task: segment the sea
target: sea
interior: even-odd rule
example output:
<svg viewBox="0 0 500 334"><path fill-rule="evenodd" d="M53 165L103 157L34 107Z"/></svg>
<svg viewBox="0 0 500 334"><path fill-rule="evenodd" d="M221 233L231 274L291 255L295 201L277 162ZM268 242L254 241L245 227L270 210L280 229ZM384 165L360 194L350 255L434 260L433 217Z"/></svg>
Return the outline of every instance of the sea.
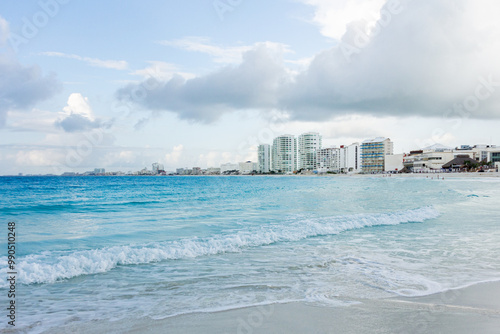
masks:
<svg viewBox="0 0 500 334"><path fill-rule="evenodd" d="M15 222L16 244L16 330L31 333L41 333L70 324L85 325L101 320L109 322L155 320L198 312L207 313L259 305L302 302L323 307L348 307L350 300L422 296L483 282L500 280L500 178L438 178L430 175L417 178L353 176L281 176L47 177L0 177L0 204L2 227L0 245L0 293L2 297L0 330L12 329L6 319L9 287L7 245L8 222Z"/></svg>

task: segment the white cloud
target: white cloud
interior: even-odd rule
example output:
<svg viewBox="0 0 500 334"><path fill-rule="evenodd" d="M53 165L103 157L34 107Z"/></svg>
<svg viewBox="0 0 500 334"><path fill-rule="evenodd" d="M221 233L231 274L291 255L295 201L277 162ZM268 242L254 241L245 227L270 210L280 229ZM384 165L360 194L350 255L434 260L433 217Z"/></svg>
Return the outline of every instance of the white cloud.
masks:
<svg viewBox="0 0 500 334"><path fill-rule="evenodd" d="M164 110L177 113L180 118L208 123L216 121L224 114L236 110L261 109L265 110L278 109L286 112L295 120L320 121L350 113L384 116L399 116L500 118L500 43L500 27L492 15L486 16L479 22L480 15L467 9L474 4L473 0L457 2L447 0L419 1L406 1L395 8L392 2L383 7L384 14L377 23L377 29L367 36L366 22L349 24L340 44L315 56L307 68L299 72L290 71L283 59L283 51L269 44L260 44L245 53L240 64L225 66L215 72L188 80L176 77L151 90L139 104L151 110ZM118 97L123 100L132 95L135 86L128 86L118 91ZM496 8L500 12L500 3L489 2L490 9ZM345 53L348 45L353 51Z"/></svg>
<svg viewBox="0 0 500 334"><path fill-rule="evenodd" d="M182 145L177 145L179 146L175 146L172 150L172 152L165 155L165 160L168 166L169 165L174 165L178 163L182 155L184 148L184 146Z"/></svg>
<svg viewBox="0 0 500 334"><path fill-rule="evenodd" d="M7 120L7 112L15 110L25 110L25 108L35 105L36 103L47 99L51 97L59 90L61 85L54 75L43 76L38 66L24 66L15 59L13 59L4 54L0 53L0 128L4 126Z"/></svg>
<svg viewBox="0 0 500 334"><path fill-rule="evenodd" d="M60 57L65 58L72 59L84 62L91 66L95 67L99 67L103 68L121 70L126 70L128 67L128 62L121 60L103 60L96 58L84 57L77 55L73 54L69 54L58 52L43 52L39 54L41 55L53 57Z"/></svg>
<svg viewBox="0 0 500 334"><path fill-rule="evenodd" d="M147 61L150 65L143 69L134 71L129 74L140 76L145 80L152 78L157 80L164 81L170 80L174 75L179 75L186 79L190 79L196 76L193 74L184 72L180 72L177 66L173 64L165 62L159 61Z"/></svg>
<svg viewBox="0 0 500 334"><path fill-rule="evenodd" d="M239 109L266 108L275 104L278 98L277 90L289 80L289 74L285 67L284 69L280 51L275 48L270 48L265 44L260 44L244 54L243 62L236 67L228 65L215 72L203 77L198 77L188 80L175 76L170 80L152 89L148 90L146 96L140 101L136 101L132 98L137 87L133 85L126 86L116 93L119 100L144 104L152 110L170 110L179 114L181 118L209 123L215 121L224 113Z"/></svg>
<svg viewBox="0 0 500 334"><path fill-rule="evenodd" d="M94 129L111 127L113 120L104 122L100 119L96 119L87 98L78 93L73 93L68 97L67 106L63 107L63 112L60 113L62 117L55 122L56 126L60 127L67 132L80 132Z"/></svg>
<svg viewBox="0 0 500 334"><path fill-rule="evenodd" d="M88 98L83 96L79 93L72 93L68 98L67 105L63 109L64 113L68 116L74 114L80 115L87 118L92 121L96 119L91 108L89 104Z"/></svg>
<svg viewBox="0 0 500 334"><path fill-rule="evenodd" d="M302 2L315 8L315 14L313 20L320 28L321 33L325 36L338 40L345 34L348 24L358 21L365 21L369 26L373 26L376 21L380 18L380 10L387 0L337 0L333 1L329 0L301 0Z"/></svg>
<svg viewBox="0 0 500 334"><path fill-rule="evenodd" d="M60 150L50 149L40 149L36 150L22 150L17 153L15 161L16 165L26 167L26 166L33 167L49 167L56 166L60 165L60 162L64 160L64 154Z"/></svg>
<svg viewBox="0 0 500 334"><path fill-rule="evenodd" d="M169 41L160 41L159 44L178 48L189 51L204 53L210 55L216 63L230 64L241 63L243 54L251 50L260 45L264 45L269 49L273 49L274 52L287 53L291 52L287 45L279 43L267 42L257 43L253 45L237 46L228 47L215 45L210 43L210 39L201 37L186 37L186 38Z"/></svg>
<svg viewBox="0 0 500 334"><path fill-rule="evenodd" d="M16 131L25 131L40 132L49 133L54 131L54 122L56 122L58 117L56 113L50 111L42 110L35 108L27 112L15 111L11 111L7 114L9 118L7 124L6 128Z"/></svg>

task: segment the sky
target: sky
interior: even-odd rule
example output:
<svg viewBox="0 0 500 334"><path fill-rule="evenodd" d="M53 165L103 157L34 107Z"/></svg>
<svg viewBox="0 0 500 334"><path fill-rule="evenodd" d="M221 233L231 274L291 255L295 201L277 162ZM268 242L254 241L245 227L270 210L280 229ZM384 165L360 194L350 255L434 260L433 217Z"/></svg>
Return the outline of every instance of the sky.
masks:
<svg viewBox="0 0 500 334"><path fill-rule="evenodd" d="M217 167L222 163L256 160L258 144L271 144L274 137L284 134L298 135L312 131L322 133L324 147L345 145L380 136L393 139L396 154L438 143L451 146L500 143L500 22L496 16L500 11L500 2L491 0L234 0L151 1L39 0L35 1L3 1L0 5L0 175L81 172L103 167L108 171L137 171L159 161L169 172L181 167Z"/></svg>

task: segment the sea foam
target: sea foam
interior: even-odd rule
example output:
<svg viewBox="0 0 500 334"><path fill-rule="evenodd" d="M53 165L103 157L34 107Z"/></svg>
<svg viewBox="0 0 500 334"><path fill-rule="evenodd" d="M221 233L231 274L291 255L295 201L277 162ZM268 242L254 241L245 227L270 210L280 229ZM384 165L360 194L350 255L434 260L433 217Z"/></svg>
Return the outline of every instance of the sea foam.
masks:
<svg viewBox="0 0 500 334"><path fill-rule="evenodd" d="M193 258L233 252L241 252L248 248L268 245L283 242L292 242L319 236L333 235L350 230L376 226L395 225L412 222L417 223L430 219L436 218L440 215L435 208L427 206L415 209L385 213L346 215L340 216L313 218L296 217L287 219L278 224L269 224L225 233L206 238L192 238L173 241L140 245L117 246L91 250L60 252L46 252L21 258L17 260L18 282L22 284L51 283L83 275L97 274L107 272L118 266L144 264L169 260ZM1 268L7 268L7 260L5 256L0 260ZM0 274L6 276L6 269L0 269ZM5 288L7 283L1 282L0 287Z"/></svg>

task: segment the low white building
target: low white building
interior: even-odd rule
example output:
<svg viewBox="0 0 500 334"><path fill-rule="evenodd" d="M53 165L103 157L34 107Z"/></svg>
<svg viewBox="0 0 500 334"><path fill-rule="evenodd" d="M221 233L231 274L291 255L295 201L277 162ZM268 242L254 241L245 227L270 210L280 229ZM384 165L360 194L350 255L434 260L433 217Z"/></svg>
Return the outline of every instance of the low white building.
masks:
<svg viewBox="0 0 500 334"><path fill-rule="evenodd" d="M247 175L258 171L259 170L259 166L258 163L249 161L245 161L247 162L240 162L238 168L239 172L242 174Z"/></svg>
<svg viewBox="0 0 500 334"><path fill-rule="evenodd" d="M229 171L239 171L239 166L238 164L228 163L224 163L226 164L221 164L220 171L221 175L222 174Z"/></svg>
<svg viewBox="0 0 500 334"><path fill-rule="evenodd" d="M427 151L415 156L413 163L413 172L424 172L437 171L441 170L443 165L454 159L457 155L453 151L443 152L439 152Z"/></svg>
<svg viewBox="0 0 500 334"><path fill-rule="evenodd" d="M210 167L206 169L206 174L209 175L219 175L221 172L221 168L211 167Z"/></svg>
<svg viewBox="0 0 500 334"><path fill-rule="evenodd" d="M453 160L458 156L466 156L478 162L484 161L494 163L500 160L500 149L494 145L474 145L476 146L463 145L454 149L439 144L435 144L418 151L413 151L404 157L404 165L410 170L414 172L425 172L440 171L443 165Z"/></svg>
<svg viewBox="0 0 500 334"><path fill-rule="evenodd" d="M404 155L405 154L393 154L391 155L387 155L385 156L384 171L387 172L397 172L401 171L404 167L403 161Z"/></svg>

